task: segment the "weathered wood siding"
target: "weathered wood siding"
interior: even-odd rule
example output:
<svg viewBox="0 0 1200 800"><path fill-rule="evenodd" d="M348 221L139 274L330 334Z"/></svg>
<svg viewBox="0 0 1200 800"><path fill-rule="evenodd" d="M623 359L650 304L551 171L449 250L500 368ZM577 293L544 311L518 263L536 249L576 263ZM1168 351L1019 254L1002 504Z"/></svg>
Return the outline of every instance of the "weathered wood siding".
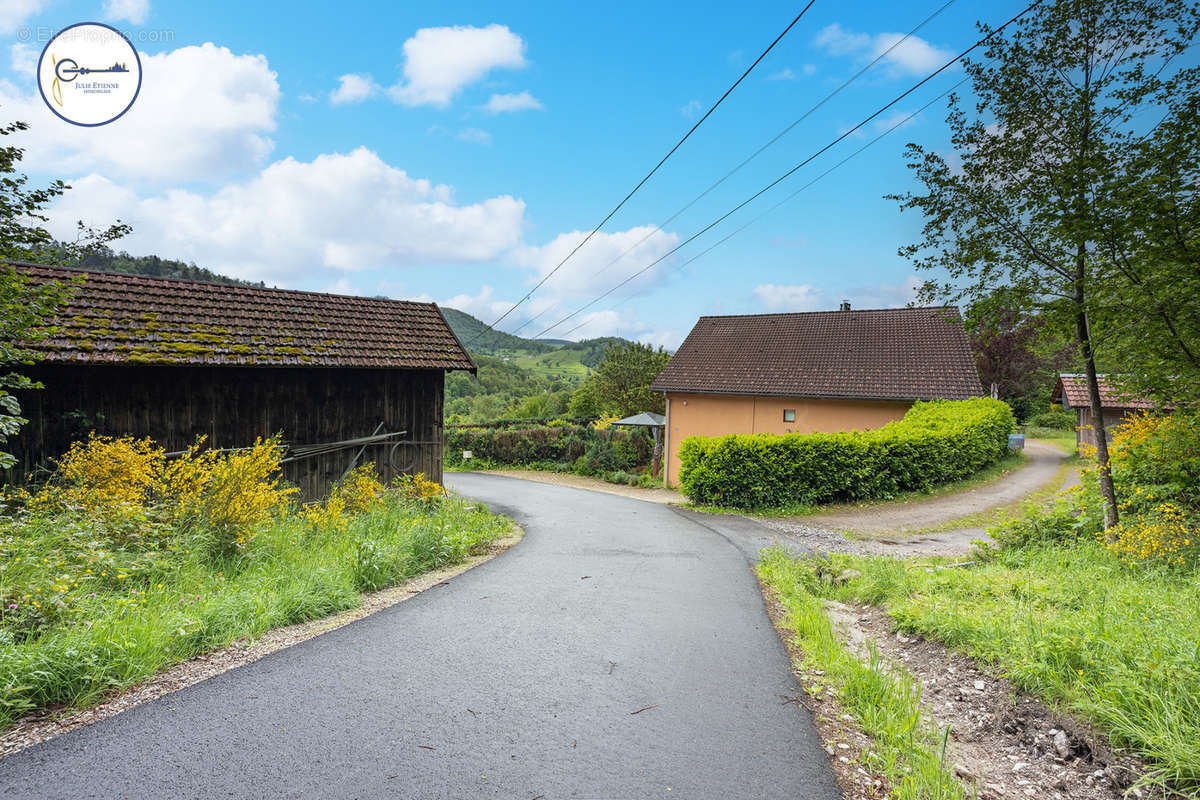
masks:
<svg viewBox="0 0 1200 800"><path fill-rule="evenodd" d="M1095 418L1090 408L1076 408L1077 416L1077 450L1081 450L1085 447L1095 447L1097 442L1094 422ZM1105 425L1106 441L1110 441L1115 431L1126 424L1135 411L1127 409L1104 409L1103 416Z"/></svg>
<svg viewBox="0 0 1200 800"><path fill-rule="evenodd" d="M440 483L442 476L443 373L439 370L153 366L66 366L41 364L24 372L45 385L45 390L21 393L22 412L30 421L10 444L19 461L9 479L19 481L64 452L72 440L84 437L89 427L104 435L150 437L170 451L184 449L204 434L210 446L221 448L245 446L259 437L279 432L290 445L310 445L370 436L382 421L382 432L408 431L402 438L413 445L369 445L359 462L374 461L386 479L401 472L421 472ZM351 449L286 464L285 478L299 486L306 497L321 496L344 473L358 449Z"/></svg>

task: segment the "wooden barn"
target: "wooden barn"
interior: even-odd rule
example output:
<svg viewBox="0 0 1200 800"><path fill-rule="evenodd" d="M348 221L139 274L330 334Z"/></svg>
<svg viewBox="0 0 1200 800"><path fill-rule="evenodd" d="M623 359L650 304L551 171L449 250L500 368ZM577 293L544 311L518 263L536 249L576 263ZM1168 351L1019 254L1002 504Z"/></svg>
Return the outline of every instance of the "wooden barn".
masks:
<svg viewBox="0 0 1200 800"><path fill-rule="evenodd" d="M150 437L170 451L184 450L203 434L212 448L236 448L279 432L290 449L284 475L308 497L323 495L352 465L373 461L384 477L419 472L441 482L444 371L475 370L475 365L435 304L258 288L13 264L34 282L83 280L60 313L53 334L38 345L46 358L21 372L45 384L44 390L22 393L20 405L29 422L9 444L19 460L10 477L22 482L91 430L104 435Z"/></svg>

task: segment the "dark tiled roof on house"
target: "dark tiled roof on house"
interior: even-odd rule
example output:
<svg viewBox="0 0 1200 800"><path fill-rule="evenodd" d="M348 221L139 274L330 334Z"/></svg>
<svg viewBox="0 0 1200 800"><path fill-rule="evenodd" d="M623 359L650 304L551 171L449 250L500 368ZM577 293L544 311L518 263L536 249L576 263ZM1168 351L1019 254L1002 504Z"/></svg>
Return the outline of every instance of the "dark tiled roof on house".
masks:
<svg viewBox="0 0 1200 800"><path fill-rule="evenodd" d="M1085 375L1061 374L1052 394L1051 402L1060 403L1066 408L1090 408L1090 402ZM1100 375L1098 380L1101 395L1101 408L1149 410L1155 409L1156 405L1148 399L1125 395L1104 376Z"/></svg>
<svg viewBox="0 0 1200 800"><path fill-rule="evenodd" d="M13 263L14 268L38 282L83 278L83 282L60 311L52 335L36 345L51 363L343 367L474 370L475 365L435 304L239 286Z"/></svg>
<svg viewBox="0 0 1200 800"><path fill-rule="evenodd" d="M948 307L702 317L651 387L659 391L825 398L899 399L962 399L983 394L967 336L956 308Z"/></svg>

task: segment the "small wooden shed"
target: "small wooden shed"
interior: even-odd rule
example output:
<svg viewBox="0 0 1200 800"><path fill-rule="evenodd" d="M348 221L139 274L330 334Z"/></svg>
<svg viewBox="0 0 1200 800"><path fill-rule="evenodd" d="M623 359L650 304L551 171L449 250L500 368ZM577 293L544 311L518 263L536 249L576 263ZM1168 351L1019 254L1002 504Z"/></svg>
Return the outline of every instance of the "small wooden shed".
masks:
<svg viewBox="0 0 1200 800"><path fill-rule="evenodd" d="M1086 376L1079 374L1065 374L1060 374L1051 397L1051 402L1061 404L1065 410L1074 411L1076 415L1077 449L1087 446L1096 447L1095 422L1087 387ZM1106 438L1110 440L1113 432L1121 427L1130 416L1156 409L1155 404L1146 398L1134 397L1122 392L1103 374L1098 379Z"/></svg>
<svg viewBox="0 0 1200 800"><path fill-rule="evenodd" d="M240 447L280 432L294 459L285 463L285 477L309 497L323 495L353 463L374 462L384 477L420 472L439 482L442 477L444 371L477 369L435 304L239 286L17 264L11 265L35 282L83 280L55 321L55 333L38 345L45 360L21 371L46 387L20 395L23 413L30 421L9 444L18 459L9 480L23 481L92 430L101 435L150 437L170 451L186 449L202 434L214 448Z"/></svg>

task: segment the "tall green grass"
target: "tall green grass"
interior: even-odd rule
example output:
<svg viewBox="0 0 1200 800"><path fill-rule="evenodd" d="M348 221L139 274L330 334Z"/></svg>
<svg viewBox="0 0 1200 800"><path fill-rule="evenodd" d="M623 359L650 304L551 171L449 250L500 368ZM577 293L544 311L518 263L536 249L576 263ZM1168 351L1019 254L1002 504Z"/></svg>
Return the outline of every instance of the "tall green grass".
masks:
<svg viewBox="0 0 1200 800"><path fill-rule="evenodd" d="M24 515L0 519L0 597L5 598L4 616L0 616L0 728L27 712L61 704L88 705L110 690L132 685L172 664L280 626L315 619L358 605L362 592L376 590L437 567L462 560L510 530L508 521L454 497L421 504L390 493L380 507L352 518L347 526L315 527L294 516L262 526L247 551L215 560L201 548L191 547L182 532L166 531L117 546L98 535L84 517Z"/></svg>
<svg viewBox="0 0 1200 800"><path fill-rule="evenodd" d="M1147 778L1192 797L1200 797L1200 571L1126 564L1095 541L1081 539L1069 544L1036 544L1003 550L969 568L936 569L937 561L915 563L885 558L835 557L835 568L852 567L862 574L844 586L817 589L828 597L883 605L902 630L930 636L995 667L1016 686L1069 709L1106 732L1115 746L1132 750L1150 763L1153 771ZM795 569L811 569L799 562Z"/></svg>
<svg viewBox="0 0 1200 800"><path fill-rule="evenodd" d="M776 547L763 552L758 568L759 576L787 612L782 624L793 633L804 656L803 667L824 672L823 680L835 686L839 703L875 741L875 749L865 756L868 766L886 776L891 786L890 796L902 800L963 800L965 793L944 764L946 734L922 720L919 682L900 666L886 666L873 648L867 664L851 653L837 636L819 598L813 591L813 573L807 564Z"/></svg>

